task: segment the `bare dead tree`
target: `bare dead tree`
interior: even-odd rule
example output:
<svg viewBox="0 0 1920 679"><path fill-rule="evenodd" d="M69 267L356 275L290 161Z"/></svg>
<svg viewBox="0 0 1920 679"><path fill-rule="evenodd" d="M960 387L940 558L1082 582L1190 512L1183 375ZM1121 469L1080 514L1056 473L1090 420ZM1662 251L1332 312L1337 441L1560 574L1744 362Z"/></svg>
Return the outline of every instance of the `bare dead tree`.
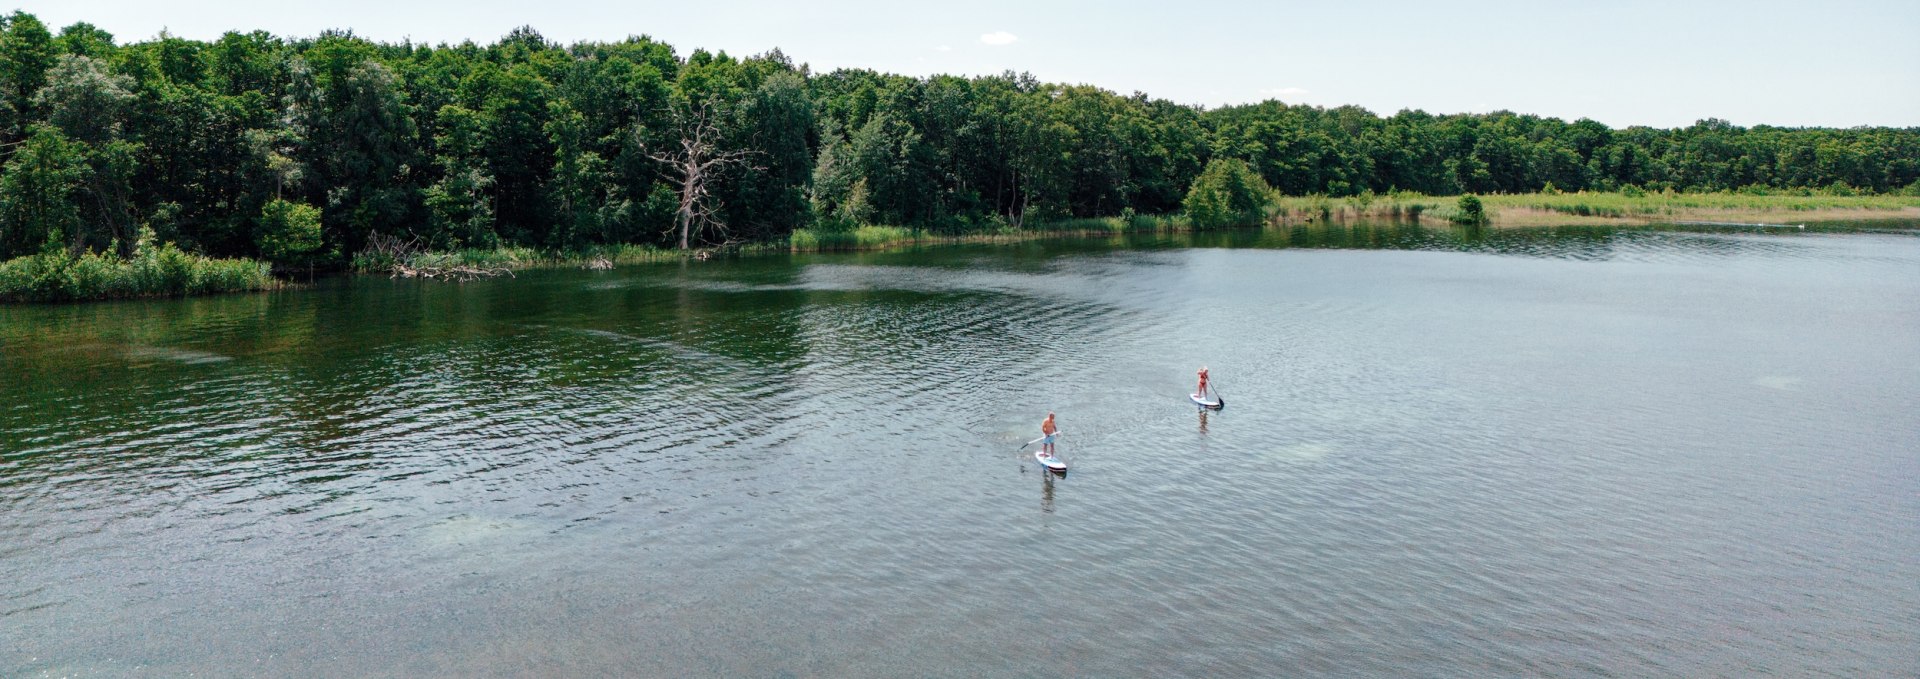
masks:
<svg viewBox="0 0 1920 679"><path fill-rule="evenodd" d="M750 149L724 150L718 147L722 137L713 118L714 105L710 100L668 109L679 131L678 148L661 151L647 150L648 157L667 166L678 179L678 206L673 228L678 231L678 246L682 251L690 248L690 236L710 229L724 234L725 224L717 218L718 207L709 191L710 182L728 166L737 165L758 169L747 160L758 152Z"/></svg>

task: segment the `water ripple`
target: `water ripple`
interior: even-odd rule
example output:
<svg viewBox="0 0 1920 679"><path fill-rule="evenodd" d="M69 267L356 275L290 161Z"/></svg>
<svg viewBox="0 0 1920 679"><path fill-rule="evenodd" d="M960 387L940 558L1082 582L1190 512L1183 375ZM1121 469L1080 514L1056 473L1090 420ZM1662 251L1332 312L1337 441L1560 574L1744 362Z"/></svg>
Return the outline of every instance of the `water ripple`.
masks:
<svg viewBox="0 0 1920 679"><path fill-rule="evenodd" d="M1912 674L1919 547L1912 384L1920 380L1920 245L1894 234L1631 231L1471 234L1330 227L1113 247L1067 241L1010 249L954 248L529 275L459 287L353 279L290 295L7 310L0 335L0 616L11 648L0 674L506 675L648 671L664 674L871 676L967 674L1190 675ZM1025 443L1047 410L1060 414L1068 476L1040 472ZM1229 408L1201 413L1183 399L1197 365L1211 365Z"/></svg>

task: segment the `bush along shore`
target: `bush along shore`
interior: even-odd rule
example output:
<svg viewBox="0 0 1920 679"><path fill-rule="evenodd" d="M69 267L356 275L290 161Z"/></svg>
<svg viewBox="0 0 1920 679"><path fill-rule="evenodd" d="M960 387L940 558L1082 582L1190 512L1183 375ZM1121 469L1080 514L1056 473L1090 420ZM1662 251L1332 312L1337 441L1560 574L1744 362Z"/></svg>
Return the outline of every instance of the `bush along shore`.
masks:
<svg viewBox="0 0 1920 679"><path fill-rule="evenodd" d="M154 247L140 247L129 257L92 252L74 254L63 248L0 262L0 302L62 302L212 294L217 293L274 290L284 286L281 280L270 275L270 265L261 261L237 258L213 258L187 253L169 243Z"/></svg>

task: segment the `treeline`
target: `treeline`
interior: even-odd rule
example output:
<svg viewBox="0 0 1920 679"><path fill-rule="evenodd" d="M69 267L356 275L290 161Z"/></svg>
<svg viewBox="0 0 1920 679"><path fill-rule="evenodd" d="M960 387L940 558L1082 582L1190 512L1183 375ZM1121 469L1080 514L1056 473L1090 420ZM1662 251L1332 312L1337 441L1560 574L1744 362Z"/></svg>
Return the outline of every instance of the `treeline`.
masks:
<svg viewBox="0 0 1920 679"><path fill-rule="evenodd" d="M1407 110L1384 118L1357 107L1321 108L1276 102L1208 109L1090 87L1042 83L1027 75L916 78L854 69L815 75L777 50L745 59L698 50L686 55L646 37L560 46L524 27L487 46L376 43L342 32L300 39L234 31L211 43L166 36L126 45L85 22L52 32L30 14L15 12L0 25L0 258L64 249L134 255L142 242L169 242L208 256L256 256L295 266L338 265L378 234L416 239L435 249L511 245L559 250L618 244L705 244L772 239L805 227L828 233L866 223L954 232L1019 226L1034 220L1178 212L1196 178L1216 159L1238 159L1280 194L1337 196L1407 190L1436 195L1588 189L1920 191L1920 129L1743 128L1712 119L1684 129L1627 128L1509 113L1444 115Z"/></svg>

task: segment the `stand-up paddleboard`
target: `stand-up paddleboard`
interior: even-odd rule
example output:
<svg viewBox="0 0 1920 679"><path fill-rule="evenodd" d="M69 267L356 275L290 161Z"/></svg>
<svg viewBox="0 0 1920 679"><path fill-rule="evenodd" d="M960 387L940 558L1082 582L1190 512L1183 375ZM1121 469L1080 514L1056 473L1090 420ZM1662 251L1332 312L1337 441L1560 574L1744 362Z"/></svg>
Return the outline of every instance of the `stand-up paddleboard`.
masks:
<svg viewBox="0 0 1920 679"><path fill-rule="evenodd" d="M1190 394L1190 399L1198 406L1214 410L1218 410L1224 408L1224 399L1216 395L1212 400L1208 400L1199 394Z"/></svg>
<svg viewBox="0 0 1920 679"><path fill-rule="evenodd" d="M1050 455L1045 451L1044 442L1051 438L1058 438L1062 434L1057 431L1049 437L1043 437L1034 442L1043 443L1043 447L1035 452L1035 458L1042 466L1053 472L1064 473L1067 469L1066 463L1057 455Z"/></svg>

